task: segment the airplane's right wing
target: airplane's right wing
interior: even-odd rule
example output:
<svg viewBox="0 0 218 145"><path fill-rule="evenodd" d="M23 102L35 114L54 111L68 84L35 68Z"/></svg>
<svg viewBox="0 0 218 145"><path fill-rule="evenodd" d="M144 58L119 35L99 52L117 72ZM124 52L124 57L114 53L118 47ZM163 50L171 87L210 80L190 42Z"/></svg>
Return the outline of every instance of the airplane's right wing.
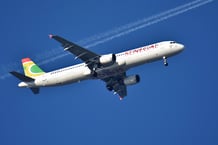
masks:
<svg viewBox="0 0 218 145"><path fill-rule="evenodd" d="M102 80L105 81L107 86L108 90L112 90L121 97L120 98L120 99L125 98L123 97L127 96L127 88L125 84L124 83L124 78L126 77L126 73L121 74L116 76L109 77Z"/></svg>
<svg viewBox="0 0 218 145"><path fill-rule="evenodd" d="M66 50L70 52L76 56L76 58L78 58L85 62L90 69L94 69L93 68L96 63L96 59L97 61L99 57L101 56L97 54L82 47L67 40L59 36L55 35L49 35L50 38L52 38L61 43L64 48L64 50Z"/></svg>

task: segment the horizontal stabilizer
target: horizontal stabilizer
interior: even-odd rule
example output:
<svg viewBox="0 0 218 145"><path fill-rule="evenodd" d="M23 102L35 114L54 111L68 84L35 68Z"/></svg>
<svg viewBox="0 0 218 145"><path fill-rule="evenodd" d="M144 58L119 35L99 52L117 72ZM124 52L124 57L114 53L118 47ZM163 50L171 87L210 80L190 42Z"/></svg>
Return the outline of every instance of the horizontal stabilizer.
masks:
<svg viewBox="0 0 218 145"><path fill-rule="evenodd" d="M16 77L20 80L26 82L30 82L34 81L34 79L26 76L20 73L13 71L9 73L13 74L12 75Z"/></svg>
<svg viewBox="0 0 218 145"><path fill-rule="evenodd" d="M33 93L35 94L39 94L39 88L30 88Z"/></svg>

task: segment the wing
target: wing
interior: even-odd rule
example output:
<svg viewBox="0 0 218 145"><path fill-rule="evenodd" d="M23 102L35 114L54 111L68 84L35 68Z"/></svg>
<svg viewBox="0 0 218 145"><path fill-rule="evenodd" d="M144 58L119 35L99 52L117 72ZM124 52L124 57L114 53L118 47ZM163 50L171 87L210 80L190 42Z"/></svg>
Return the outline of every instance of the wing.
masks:
<svg viewBox="0 0 218 145"><path fill-rule="evenodd" d="M124 73L119 75L111 77L109 77L102 80L106 82L106 87L107 85L108 90L112 91L112 90L116 93L114 94L118 94L120 97L120 99L125 98L123 97L127 96L127 88L125 84L124 85L123 81L126 76L126 73Z"/></svg>
<svg viewBox="0 0 218 145"><path fill-rule="evenodd" d="M66 50L70 52L76 56L76 58L79 58L80 59L86 63L90 69L94 69L93 68L97 61L100 56L101 55L99 55L84 48L65 39L59 36L55 35L49 35L50 38L52 38L61 43L64 48L64 50Z"/></svg>

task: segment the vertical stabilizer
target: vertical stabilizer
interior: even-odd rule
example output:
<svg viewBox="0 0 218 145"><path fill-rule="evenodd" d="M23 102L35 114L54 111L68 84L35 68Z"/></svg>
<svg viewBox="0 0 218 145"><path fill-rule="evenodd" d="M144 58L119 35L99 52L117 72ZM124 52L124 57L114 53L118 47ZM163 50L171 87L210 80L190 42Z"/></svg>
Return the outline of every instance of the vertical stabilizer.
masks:
<svg viewBox="0 0 218 145"><path fill-rule="evenodd" d="M35 78L41 75L45 74L45 72L37 65L29 58L23 58L22 61L23 68L24 70L25 76L27 76L31 78Z"/></svg>

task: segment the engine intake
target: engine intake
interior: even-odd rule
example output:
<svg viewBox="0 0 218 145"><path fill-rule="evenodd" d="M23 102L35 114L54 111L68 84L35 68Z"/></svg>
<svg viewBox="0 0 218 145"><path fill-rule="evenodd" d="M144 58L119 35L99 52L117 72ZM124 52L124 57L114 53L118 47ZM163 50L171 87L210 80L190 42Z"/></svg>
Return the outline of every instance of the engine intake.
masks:
<svg viewBox="0 0 218 145"><path fill-rule="evenodd" d="M140 76L138 75L133 75L129 76L124 79L124 83L126 86L131 85L137 84L140 80Z"/></svg>
<svg viewBox="0 0 218 145"><path fill-rule="evenodd" d="M116 55L114 54L109 54L105 55L102 55L99 59L100 64L107 66L110 65L114 64L116 61Z"/></svg>

